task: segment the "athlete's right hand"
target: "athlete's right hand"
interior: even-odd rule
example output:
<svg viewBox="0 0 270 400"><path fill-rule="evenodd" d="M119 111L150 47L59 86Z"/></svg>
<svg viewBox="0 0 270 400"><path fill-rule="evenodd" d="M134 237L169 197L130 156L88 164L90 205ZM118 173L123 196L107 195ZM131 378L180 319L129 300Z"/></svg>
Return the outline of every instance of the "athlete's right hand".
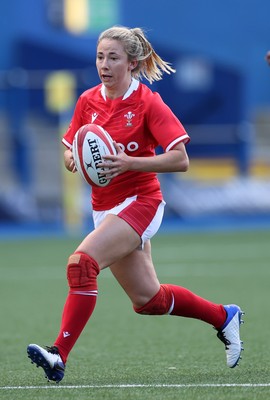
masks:
<svg viewBox="0 0 270 400"><path fill-rule="evenodd" d="M73 173L75 173L77 170L75 166L75 164L72 151L70 149L66 149L64 153L64 164L66 168L66 169Z"/></svg>

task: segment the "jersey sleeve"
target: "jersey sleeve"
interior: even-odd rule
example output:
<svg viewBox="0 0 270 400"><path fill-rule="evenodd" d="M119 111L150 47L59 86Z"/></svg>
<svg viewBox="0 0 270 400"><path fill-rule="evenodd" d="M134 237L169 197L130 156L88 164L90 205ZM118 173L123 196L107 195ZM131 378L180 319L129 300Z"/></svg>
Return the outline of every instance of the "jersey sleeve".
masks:
<svg viewBox="0 0 270 400"><path fill-rule="evenodd" d="M81 119L82 111L81 113L82 107L82 97L80 96L76 104L72 119L67 130L62 139L62 143L67 147L71 149L73 141L75 135L78 130L82 125Z"/></svg>
<svg viewBox="0 0 270 400"><path fill-rule="evenodd" d="M147 115L147 123L152 135L162 148L166 152L172 149L177 143L184 142L186 145L190 140L190 138L182 124L179 120L167 105L163 101L158 93L153 93L152 101L150 101L149 107Z"/></svg>

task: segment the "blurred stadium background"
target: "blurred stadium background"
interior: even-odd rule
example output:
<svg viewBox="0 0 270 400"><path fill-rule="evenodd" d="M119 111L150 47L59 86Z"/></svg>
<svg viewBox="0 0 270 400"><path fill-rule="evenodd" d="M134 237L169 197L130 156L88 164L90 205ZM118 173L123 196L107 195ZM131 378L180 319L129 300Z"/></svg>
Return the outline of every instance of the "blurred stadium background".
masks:
<svg viewBox="0 0 270 400"><path fill-rule="evenodd" d="M115 24L143 27L158 53L173 64L177 72L152 85L152 89L157 90L183 123L192 139L188 147L191 163L189 172L181 175L160 175L167 205L164 227L180 228L223 226L270 226L270 69L264 58L270 47L269 0L242 0L221 2L214 0L169 0L165 2L154 0L138 0L134 3L124 0L9 0L1 3L0 70L0 231L3 235L20 230L79 232L89 223L89 189L78 179L63 170L61 137L70 120L75 102L81 92L99 82L95 67L96 39L101 31Z"/></svg>

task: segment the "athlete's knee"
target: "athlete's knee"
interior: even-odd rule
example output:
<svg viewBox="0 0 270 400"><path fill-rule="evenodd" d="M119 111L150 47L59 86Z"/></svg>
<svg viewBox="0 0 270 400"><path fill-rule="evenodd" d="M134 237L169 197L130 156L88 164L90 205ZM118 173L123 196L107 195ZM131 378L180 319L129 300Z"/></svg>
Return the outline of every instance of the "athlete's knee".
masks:
<svg viewBox="0 0 270 400"><path fill-rule="evenodd" d="M97 290L97 276L99 273L99 267L96 261L91 257L85 253L80 252L76 252L70 256L68 260L67 269L67 278L70 288L82 288L85 290Z"/></svg>
<svg viewBox="0 0 270 400"><path fill-rule="evenodd" d="M170 313L170 312L173 307L174 300L173 295L173 294L169 285L166 285L162 284L157 294L144 305L141 307L137 307L133 306L135 312L139 314L150 315L162 315Z"/></svg>

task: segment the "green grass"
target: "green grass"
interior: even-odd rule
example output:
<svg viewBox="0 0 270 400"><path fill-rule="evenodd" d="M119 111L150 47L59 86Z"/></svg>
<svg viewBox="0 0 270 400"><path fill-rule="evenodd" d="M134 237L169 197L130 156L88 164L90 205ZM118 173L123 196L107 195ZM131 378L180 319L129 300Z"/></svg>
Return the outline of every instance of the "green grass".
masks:
<svg viewBox="0 0 270 400"><path fill-rule="evenodd" d="M212 327L195 320L167 316L157 317L141 316L134 313L128 299L107 269L99 275L99 295L97 308L70 356L64 380L59 385L47 384L42 369L36 369L26 356L26 345L32 342L42 345L51 344L58 332L62 308L67 292L67 284L65 278L65 266L68 255L73 252L79 240L73 238L0 241L1 266L0 295L0 343L1 399L78 399L138 399L142 400L176 399L239 400L270 399L270 386L257 386L270 383L270 370L268 333L270 329L269 308L270 268L270 231L256 232L159 235L152 241L153 256L161 282L179 284L210 300L220 303L237 303L246 311L245 322L242 332L245 348L241 365L233 370L226 367L223 344L215 338L215 332ZM238 386L242 384L250 384L255 386ZM130 387L126 385L142 385Z"/></svg>

